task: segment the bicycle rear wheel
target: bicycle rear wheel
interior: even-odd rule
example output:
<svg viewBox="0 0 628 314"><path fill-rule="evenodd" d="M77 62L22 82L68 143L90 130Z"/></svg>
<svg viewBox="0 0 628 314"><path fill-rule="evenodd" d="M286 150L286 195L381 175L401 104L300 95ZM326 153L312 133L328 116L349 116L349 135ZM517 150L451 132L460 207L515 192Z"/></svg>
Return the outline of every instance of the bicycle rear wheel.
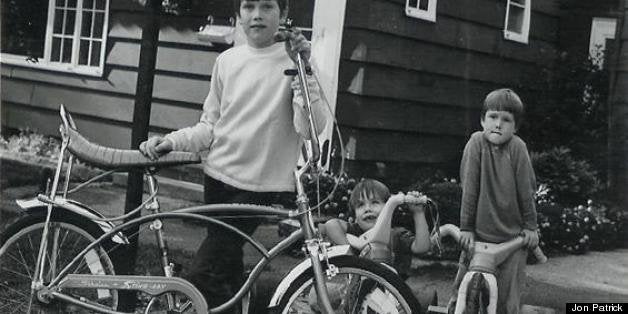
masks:
<svg viewBox="0 0 628 314"><path fill-rule="evenodd" d="M330 259L330 263L338 267L338 273L326 283L332 305L336 313L422 313L420 305L410 289L396 273L384 266L369 260L352 256L341 256ZM311 268L299 276L289 287L279 303L279 313L285 314L292 313L320 313L313 283L313 272Z"/></svg>
<svg viewBox="0 0 628 314"><path fill-rule="evenodd" d="M41 242L45 218L41 215L25 216L10 226L0 237L0 313L70 313L79 310L76 306L52 300L48 303L40 302L31 292L31 283L34 276L39 248ZM44 284L55 276L82 250L103 233L98 228L87 225L75 217L69 216L64 218L53 217L49 228L48 249L46 253L46 263L44 267ZM114 267L111 259L103 247L99 247L90 251L71 272L79 274L114 274ZM116 309L118 302L118 294L116 290L98 289L64 289L63 293L89 302L96 303L110 309Z"/></svg>

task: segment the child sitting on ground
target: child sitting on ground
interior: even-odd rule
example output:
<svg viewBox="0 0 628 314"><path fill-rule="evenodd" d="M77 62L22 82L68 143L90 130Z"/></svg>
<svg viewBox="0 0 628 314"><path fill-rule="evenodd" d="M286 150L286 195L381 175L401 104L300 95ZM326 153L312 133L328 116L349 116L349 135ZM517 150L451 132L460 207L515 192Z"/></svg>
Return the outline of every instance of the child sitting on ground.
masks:
<svg viewBox="0 0 628 314"><path fill-rule="evenodd" d="M399 193L391 196L389 189L381 182L371 179L364 179L356 185L351 194L349 202L350 209L355 218L354 222L350 222L340 219L331 219L321 226L321 232L335 245L349 244L363 255L379 262L387 263L399 271L402 267L403 263L399 257L403 255L419 254L428 251L430 247L429 233L424 210L424 206L427 201L427 197L417 192ZM391 227L393 213L396 208L404 203L408 205L413 214L415 228L413 233L402 227Z"/></svg>

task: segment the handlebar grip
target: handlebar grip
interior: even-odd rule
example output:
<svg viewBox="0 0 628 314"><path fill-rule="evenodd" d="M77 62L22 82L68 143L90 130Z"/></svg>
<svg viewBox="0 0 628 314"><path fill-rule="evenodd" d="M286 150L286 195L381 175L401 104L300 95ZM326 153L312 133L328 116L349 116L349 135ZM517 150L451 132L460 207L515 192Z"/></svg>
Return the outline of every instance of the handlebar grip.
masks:
<svg viewBox="0 0 628 314"><path fill-rule="evenodd" d="M532 252L537 260L540 264L546 263L548 259L539 246L536 246L532 251Z"/></svg>

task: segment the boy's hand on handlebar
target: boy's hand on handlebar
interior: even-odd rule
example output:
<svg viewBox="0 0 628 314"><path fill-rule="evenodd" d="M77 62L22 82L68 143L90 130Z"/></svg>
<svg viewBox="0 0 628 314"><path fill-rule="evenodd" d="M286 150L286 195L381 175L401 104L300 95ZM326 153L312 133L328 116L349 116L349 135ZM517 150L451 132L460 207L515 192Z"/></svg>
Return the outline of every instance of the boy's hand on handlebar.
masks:
<svg viewBox="0 0 628 314"><path fill-rule="evenodd" d="M460 239L459 243L462 248L467 251L471 251L473 247L475 241L474 237L474 233L470 231L460 231Z"/></svg>
<svg viewBox="0 0 628 314"><path fill-rule="evenodd" d="M161 156L168 153L173 150L173 144L171 140L167 140L163 137L152 137L145 141L140 144L139 149L145 156L152 160L156 160Z"/></svg>
<svg viewBox="0 0 628 314"><path fill-rule="evenodd" d="M307 64L311 54L311 45L307 38L303 35L299 29L295 28L290 29L285 31L280 31L275 34L275 41L285 41L285 45L286 51L291 59L295 62L297 61L297 54L300 53L303 58L305 63Z"/></svg>
<svg viewBox="0 0 628 314"><path fill-rule="evenodd" d="M525 246L529 249L532 249L538 246L539 241L538 232L534 230L524 229L522 232L524 238L524 242Z"/></svg>

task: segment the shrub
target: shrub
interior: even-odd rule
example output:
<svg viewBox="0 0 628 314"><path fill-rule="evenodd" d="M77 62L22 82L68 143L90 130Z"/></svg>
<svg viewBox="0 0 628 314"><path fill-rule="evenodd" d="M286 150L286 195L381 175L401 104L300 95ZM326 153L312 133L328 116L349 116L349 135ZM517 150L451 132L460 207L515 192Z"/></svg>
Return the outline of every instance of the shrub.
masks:
<svg viewBox="0 0 628 314"><path fill-rule="evenodd" d="M585 253L591 250L606 250L614 248L618 246L620 240L619 235L620 226L617 221L608 217L608 210L603 206L588 200L587 206L583 205L563 208L559 205L550 203L540 204L538 210L538 223L541 235L541 246L545 249L551 252L563 252L579 254Z"/></svg>
<svg viewBox="0 0 628 314"><path fill-rule="evenodd" d="M441 182L437 182L429 185L425 188L423 192L436 202L439 208L440 216L440 223L443 224L451 223L460 226L460 209L461 205L462 189L459 183L453 179L446 179Z"/></svg>
<svg viewBox="0 0 628 314"><path fill-rule="evenodd" d="M456 180L440 176L434 176L427 179L417 182L409 187L408 190L414 190L422 192L436 202L440 215L440 223L445 224L449 223L459 225L460 219L460 202L462 195L462 191L460 183ZM431 219L428 216L428 221Z"/></svg>
<svg viewBox="0 0 628 314"><path fill-rule="evenodd" d="M598 61L603 60L604 55L611 55L608 51L603 51L599 47L593 57L586 53L561 53L552 69L544 68L531 74L525 79L521 80L521 85L516 87L526 104L525 120L519 132L528 143L533 151L543 151L562 146L568 147L578 159L586 159L599 174L600 178L604 179L607 166L607 156L606 148L608 128L608 109L606 105L608 101L609 74L608 67L601 67Z"/></svg>
<svg viewBox="0 0 628 314"><path fill-rule="evenodd" d="M589 197L597 197L602 190L602 185L595 172L587 161L575 159L572 155L570 149L563 147L559 147L536 153L531 153L531 157L537 177L538 184L546 184L552 187L551 194L557 203L569 206L574 206L585 203Z"/></svg>
<svg viewBox="0 0 628 314"><path fill-rule="evenodd" d="M46 136L35 132L29 129L21 129L18 134L10 136L6 139L0 137L0 150L12 154L16 154L20 160L26 161L30 163L35 163L44 170L31 173L27 175L21 174L22 178L17 181L11 179L12 184L31 183L33 176L44 176L41 179L44 189L46 177L51 177L57 162L60 152L61 144L60 140L50 136ZM81 160L75 159L72 173L71 180L80 182L85 181L103 172L104 170L96 168L82 162ZM108 176L100 180L111 180L112 176Z"/></svg>
<svg viewBox="0 0 628 314"><path fill-rule="evenodd" d="M315 176L309 174L304 177L303 182L306 193L309 200L310 206L315 206L321 201L328 197L337 183L336 189L330 200L324 204L320 210L322 215L345 218L349 216L349 201L350 195L357 182L355 179L349 177L345 174L337 176L329 172L323 172L318 177L318 183Z"/></svg>
<svg viewBox="0 0 628 314"><path fill-rule="evenodd" d="M21 129L17 135L10 136L7 140L3 139L0 140L0 150L4 150L10 152L25 154L38 157L44 157L54 161L58 157L60 150L60 144L59 140L36 133L29 129Z"/></svg>

